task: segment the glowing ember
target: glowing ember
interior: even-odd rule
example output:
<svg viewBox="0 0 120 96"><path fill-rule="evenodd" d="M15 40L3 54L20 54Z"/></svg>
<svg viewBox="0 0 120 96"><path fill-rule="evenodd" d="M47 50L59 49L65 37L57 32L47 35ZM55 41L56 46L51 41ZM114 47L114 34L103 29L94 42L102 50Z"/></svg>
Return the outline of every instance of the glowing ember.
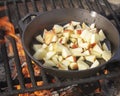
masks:
<svg viewBox="0 0 120 96"><path fill-rule="evenodd" d="M37 91L30 93L19 94L19 96L52 96L50 90L40 90L42 91ZM41 86L43 83L44 82L40 81L36 83L38 84L36 85ZM28 88L33 87L31 86L33 85L29 84L24 85ZM15 87L18 89L20 89L20 86L18 85Z"/></svg>

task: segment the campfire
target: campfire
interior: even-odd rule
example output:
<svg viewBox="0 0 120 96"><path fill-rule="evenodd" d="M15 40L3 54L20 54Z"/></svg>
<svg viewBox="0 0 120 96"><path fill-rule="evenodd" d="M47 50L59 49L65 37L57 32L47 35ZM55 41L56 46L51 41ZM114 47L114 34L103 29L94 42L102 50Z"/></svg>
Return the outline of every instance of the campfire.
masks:
<svg viewBox="0 0 120 96"><path fill-rule="evenodd" d="M16 40L17 44L17 50L19 50L18 53L21 60L22 72L25 78L30 78L30 74L29 73L27 63L26 65L25 54L21 43L19 34L15 34L14 25L13 27L12 23L9 22L8 17L4 17L0 19L0 28L3 28L4 31L5 29L5 40L1 40L0 43L8 43L8 51L9 57L10 57L14 56L13 49L11 43L10 43L8 38L6 36L10 36ZM29 93L19 94L19 96L51 96L50 93L50 91L48 90L44 90L40 91L36 91L32 93ZM33 61L32 65L34 69L34 74L35 76L39 76L40 74L40 69ZM32 86L32 85L30 82L29 84L25 84L26 89L27 88L31 88ZM43 82L41 81L36 82L37 84L37 86L39 86L43 85ZM15 86L18 90L21 89L20 86L21 85L17 85ZM16 77L17 79L17 76Z"/></svg>
<svg viewBox="0 0 120 96"><path fill-rule="evenodd" d="M120 28L119 11L118 6L113 5L111 9L110 5L107 2L107 0L4 0L0 1L0 13L1 11L0 18L0 48L8 54L4 54L6 55L0 53L0 57L4 57L0 61L0 72L2 73L1 69L3 68L3 70L4 74L0 75L0 76L5 78L6 79L1 79L0 84L0 96L5 96L9 95L14 96L14 95L21 96L119 96L120 94L120 80L119 78L120 74L119 69L120 71L120 66L119 62L117 62L106 67L106 69L101 70L97 75L86 78L78 79L67 79L56 77L55 76L44 73L42 69L34 62L29 58L27 56L22 46L20 32L18 25L19 20L23 18L24 16L29 15L28 13L40 12L50 11L54 9L69 8L80 8L89 10L93 10L102 15L108 17L108 19L114 23L118 28L119 29ZM115 10L116 14L113 14ZM11 64L12 66L14 68L11 68ZM25 24L28 21L26 20ZM7 59L6 61L4 60ZM16 65L21 65L19 66Z"/></svg>

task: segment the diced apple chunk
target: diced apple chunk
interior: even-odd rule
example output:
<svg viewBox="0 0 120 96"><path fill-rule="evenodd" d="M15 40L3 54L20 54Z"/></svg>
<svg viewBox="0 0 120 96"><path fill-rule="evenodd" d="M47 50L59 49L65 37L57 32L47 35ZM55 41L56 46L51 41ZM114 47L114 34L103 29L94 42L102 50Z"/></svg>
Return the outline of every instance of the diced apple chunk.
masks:
<svg viewBox="0 0 120 96"><path fill-rule="evenodd" d="M78 60L80 61L77 62L78 66L78 70L85 70L89 68L89 65L83 61Z"/></svg>
<svg viewBox="0 0 120 96"><path fill-rule="evenodd" d="M57 65L51 60L45 60L45 63L43 65L48 67L52 67Z"/></svg>
<svg viewBox="0 0 120 96"><path fill-rule="evenodd" d="M59 25L55 24L53 27L53 29L55 33L59 33L63 31L63 27Z"/></svg>
<svg viewBox="0 0 120 96"><path fill-rule="evenodd" d="M42 60L46 55L47 51L46 53L46 50L45 50L42 48L38 50L34 53L33 57L38 60Z"/></svg>
<svg viewBox="0 0 120 96"><path fill-rule="evenodd" d="M51 32L49 31L47 32L45 32L45 42L46 44L50 44L50 43L55 35L55 34L52 30Z"/></svg>
<svg viewBox="0 0 120 96"><path fill-rule="evenodd" d="M102 42L106 37L102 29L101 31L100 29L99 33L99 37Z"/></svg>
<svg viewBox="0 0 120 96"><path fill-rule="evenodd" d="M110 60L111 56L112 56L111 51L103 51L102 56L105 61L106 61Z"/></svg>
<svg viewBox="0 0 120 96"><path fill-rule="evenodd" d="M95 23L92 23L90 26L91 29L95 28Z"/></svg>
<svg viewBox="0 0 120 96"><path fill-rule="evenodd" d="M92 34L91 39L91 44L96 43L100 42L99 41L99 37L100 38L98 34L97 33L93 33L95 34Z"/></svg>
<svg viewBox="0 0 120 96"><path fill-rule="evenodd" d="M59 64L58 57L59 56L55 55L52 57L52 61L56 64Z"/></svg>
<svg viewBox="0 0 120 96"><path fill-rule="evenodd" d="M99 66L99 64L100 64L98 60L95 60L91 66L90 68L93 68Z"/></svg>
<svg viewBox="0 0 120 96"><path fill-rule="evenodd" d="M62 64L58 64L59 71L60 70L68 70L68 67L67 66Z"/></svg>
<svg viewBox="0 0 120 96"><path fill-rule="evenodd" d="M90 42L91 40L92 33L91 33L87 30L83 30L80 36L84 41Z"/></svg>
<svg viewBox="0 0 120 96"><path fill-rule="evenodd" d="M91 55L95 55L97 59L98 58L102 58L102 54L97 52L92 49L90 51Z"/></svg>
<svg viewBox="0 0 120 96"><path fill-rule="evenodd" d="M104 51L109 51L108 47L107 47L106 43L103 43L102 47Z"/></svg>
<svg viewBox="0 0 120 96"><path fill-rule="evenodd" d="M101 54L103 53L103 49L102 51L101 46L100 48L98 44L96 44L93 48L93 50Z"/></svg>
<svg viewBox="0 0 120 96"><path fill-rule="evenodd" d="M40 44L34 44L33 47L34 51L36 51L40 49L41 47L42 49L42 45Z"/></svg>
<svg viewBox="0 0 120 96"><path fill-rule="evenodd" d="M44 41L41 35L37 35L39 36L36 36L36 40L42 43L44 43Z"/></svg>
<svg viewBox="0 0 120 96"><path fill-rule="evenodd" d="M63 36L68 39L69 39L70 33L71 32L66 31L68 32L63 32Z"/></svg>
<svg viewBox="0 0 120 96"><path fill-rule="evenodd" d="M71 55L71 54L70 50L66 47L63 47L62 50L62 54L63 58L65 58Z"/></svg>
<svg viewBox="0 0 120 96"><path fill-rule="evenodd" d="M66 60L72 62L76 62L76 57L72 56L70 56L65 59Z"/></svg>
<svg viewBox="0 0 120 96"><path fill-rule="evenodd" d="M70 61L66 60L63 60L62 63L63 65L68 66L70 65Z"/></svg>
<svg viewBox="0 0 120 96"><path fill-rule="evenodd" d="M90 45L89 43L82 43L78 46L82 48L88 49Z"/></svg>
<svg viewBox="0 0 120 96"><path fill-rule="evenodd" d="M87 55L89 56L85 56L85 58L87 61L94 62L96 60L96 56L94 55Z"/></svg>
<svg viewBox="0 0 120 96"><path fill-rule="evenodd" d="M76 21L71 21L71 24L74 26L79 25L81 23Z"/></svg>
<svg viewBox="0 0 120 96"><path fill-rule="evenodd" d="M83 51L83 49L81 48L76 48L74 49L70 49L71 52L73 56L81 56L81 54Z"/></svg>
<svg viewBox="0 0 120 96"><path fill-rule="evenodd" d="M52 56L53 56L57 53L54 51L51 51L47 52L47 53L45 58L48 59L52 58Z"/></svg>
<svg viewBox="0 0 120 96"><path fill-rule="evenodd" d="M76 69L78 68L78 64L74 62L72 63L70 63L69 67L71 68L69 69L73 69L71 70Z"/></svg>

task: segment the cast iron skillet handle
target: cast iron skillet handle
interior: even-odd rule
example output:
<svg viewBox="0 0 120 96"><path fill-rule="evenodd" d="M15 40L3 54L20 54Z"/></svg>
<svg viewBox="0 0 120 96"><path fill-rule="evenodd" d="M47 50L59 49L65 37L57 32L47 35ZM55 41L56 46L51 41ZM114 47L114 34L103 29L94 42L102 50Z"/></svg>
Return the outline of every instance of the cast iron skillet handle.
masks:
<svg viewBox="0 0 120 96"><path fill-rule="evenodd" d="M20 27L22 31L24 31L26 27L34 18L34 17L38 16L39 13L35 12L37 13L30 13L28 14L19 21L19 27Z"/></svg>

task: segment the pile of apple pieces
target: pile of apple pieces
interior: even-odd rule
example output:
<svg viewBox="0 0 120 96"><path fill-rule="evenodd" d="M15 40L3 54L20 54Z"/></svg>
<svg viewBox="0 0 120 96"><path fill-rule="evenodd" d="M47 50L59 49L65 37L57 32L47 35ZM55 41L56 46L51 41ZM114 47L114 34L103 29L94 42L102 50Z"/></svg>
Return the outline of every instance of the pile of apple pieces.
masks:
<svg viewBox="0 0 120 96"><path fill-rule="evenodd" d="M36 40L40 42L40 44L35 44L34 43L33 48L35 51L33 57L38 60L44 60L44 66L52 67L56 67L61 70L83 70L96 67L100 65L100 63L98 59L101 58L107 61L111 58L111 52L104 41L107 38L102 30L102 29L98 31L98 30L99 29L95 28L95 24L92 24L89 26L84 23L80 24L80 22L72 21L71 22L63 26L55 24L52 29L48 31L45 28L43 36L40 35L36 36ZM89 64L87 63L86 62L86 61L90 62ZM102 42L104 43L101 43Z"/></svg>

